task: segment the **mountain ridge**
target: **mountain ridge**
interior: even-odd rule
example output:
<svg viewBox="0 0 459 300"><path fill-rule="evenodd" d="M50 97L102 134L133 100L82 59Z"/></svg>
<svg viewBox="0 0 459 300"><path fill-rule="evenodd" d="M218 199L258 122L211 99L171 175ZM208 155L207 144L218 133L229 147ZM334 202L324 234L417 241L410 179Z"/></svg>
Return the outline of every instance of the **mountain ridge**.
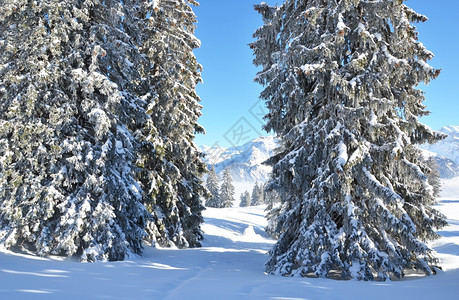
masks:
<svg viewBox="0 0 459 300"><path fill-rule="evenodd" d="M439 131L448 135L446 138L434 144L427 144L421 145L420 149L424 149L434 153L439 154L453 161L459 166L459 126L450 125L448 126L442 127Z"/></svg>
<svg viewBox="0 0 459 300"><path fill-rule="evenodd" d="M269 178L271 171L271 167L261 164L273 154L277 146L275 136L261 136L241 146L237 146L228 148L224 148L219 146L207 147L209 146L201 146L200 148L205 154L204 162L210 167L214 164L217 174L221 173L224 169L229 168L234 181L237 182L249 182L253 183L258 182L266 182Z"/></svg>
<svg viewBox="0 0 459 300"><path fill-rule="evenodd" d="M241 146L225 148L218 146L201 146L200 149L205 155L204 162L210 167L214 164L217 174L221 173L225 168L229 168L234 181L237 183L246 183L246 190L256 182L263 183L268 182L272 167L261 164L274 154L276 148L278 147L276 138L273 136L261 136ZM451 178L459 176L459 126L450 125L442 128L438 131L448 134L447 138L435 144L425 144L420 146L423 156L427 159L432 157L437 163L441 178Z"/></svg>

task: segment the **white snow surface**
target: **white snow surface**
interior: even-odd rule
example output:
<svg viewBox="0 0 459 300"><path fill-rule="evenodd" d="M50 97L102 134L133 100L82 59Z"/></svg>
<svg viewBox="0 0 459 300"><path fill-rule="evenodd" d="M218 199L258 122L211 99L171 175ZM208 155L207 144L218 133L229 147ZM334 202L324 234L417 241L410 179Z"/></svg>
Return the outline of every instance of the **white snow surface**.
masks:
<svg viewBox="0 0 459 300"><path fill-rule="evenodd" d="M458 299L459 289L459 177L444 181L442 198L438 207L447 217L450 225L438 232L443 237L432 243L442 261L442 270L437 275L428 277L411 275L400 281L377 282L339 281L330 279L278 277L264 274L264 264L267 260L267 253L275 241L267 237L264 231L266 224L264 206L241 208L216 209L208 208L204 213L205 221L203 228L205 236L202 248L180 250L176 249L159 249L147 247L142 257L133 255L124 262L80 263L74 260L55 257L45 258L0 249L0 299L219 299Z"/></svg>

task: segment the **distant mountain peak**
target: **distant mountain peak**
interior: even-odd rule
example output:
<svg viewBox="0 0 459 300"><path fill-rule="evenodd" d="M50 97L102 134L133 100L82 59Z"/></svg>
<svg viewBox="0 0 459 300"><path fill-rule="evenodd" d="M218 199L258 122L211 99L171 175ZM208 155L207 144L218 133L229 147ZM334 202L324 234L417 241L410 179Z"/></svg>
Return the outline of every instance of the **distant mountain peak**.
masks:
<svg viewBox="0 0 459 300"><path fill-rule="evenodd" d="M434 144L425 144L421 146L421 148L442 155L447 158L453 161L457 164L459 164L459 126L451 125L443 127L438 131L445 133L448 137Z"/></svg>
<svg viewBox="0 0 459 300"><path fill-rule="evenodd" d="M271 167L261 164L270 157L277 146L275 136L261 136L241 146L230 147L226 149L217 145L212 147L205 146L201 146L201 150L205 153L204 161L208 166L215 165L216 172L220 174L224 169L229 168L234 181L237 182L248 182L252 183L257 182L266 182L269 178L271 171Z"/></svg>
<svg viewBox="0 0 459 300"><path fill-rule="evenodd" d="M234 182L247 183L249 187L256 182L263 183L268 182L272 167L261 164L273 155L275 150L278 146L276 137L272 136L261 136L241 146L226 148L216 145L211 147L207 146L201 146L200 149L204 152L205 156L204 161L208 166L215 165L217 174L221 173L225 168L229 168ZM438 164L441 175L446 178L459 176L459 126L451 125L440 129L440 131L447 134L447 138L435 144L427 144L420 146L424 151L424 157L434 157Z"/></svg>
<svg viewBox="0 0 459 300"><path fill-rule="evenodd" d="M459 134L459 126L454 125L451 125L443 127L439 130L441 131L448 134L449 133L455 134Z"/></svg>

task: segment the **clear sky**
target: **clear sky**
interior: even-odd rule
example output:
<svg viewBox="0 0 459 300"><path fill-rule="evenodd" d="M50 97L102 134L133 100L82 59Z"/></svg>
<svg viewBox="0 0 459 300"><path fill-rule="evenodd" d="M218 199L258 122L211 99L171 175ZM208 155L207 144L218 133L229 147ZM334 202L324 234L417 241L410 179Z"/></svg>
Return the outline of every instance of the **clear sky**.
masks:
<svg viewBox="0 0 459 300"><path fill-rule="evenodd" d="M197 91L202 100L203 110L199 123L205 127L207 135L198 135L196 141L198 145L218 145L225 147L242 144L267 133L262 130L263 121L260 117L265 113L264 104L258 98L263 87L253 82L257 69L252 65L253 58L252 51L248 46L256 29L263 24L260 15L253 9L253 5L262 2L257 0L234 0L230 1L212 0L198 0L200 6L194 9L198 20L196 35L202 42L201 48L194 51L198 60L203 66L203 84L198 85ZM421 42L436 56L429 64L442 69L440 76L425 88L427 101L423 102L431 112L430 116L422 118L422 122L437 130L446 125L459 125L459 0L407 0L406 4L415 10L428 16L429 21L417 25ZM283 1L264 0L272 5Z"/></svg>

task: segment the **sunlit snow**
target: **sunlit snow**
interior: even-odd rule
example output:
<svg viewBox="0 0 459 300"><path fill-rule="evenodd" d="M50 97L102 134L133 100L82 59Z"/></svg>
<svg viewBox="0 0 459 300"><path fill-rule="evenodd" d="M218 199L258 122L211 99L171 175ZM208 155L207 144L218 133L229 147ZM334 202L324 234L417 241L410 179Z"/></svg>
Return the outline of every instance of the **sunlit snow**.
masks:
<svg viewBox="0 0 459 300"><path fill-rule="evenodd" d="M175 249L158 249L147 247L143 257L133 256L122 262L84 263L55 257L51 258L40 258L22 253L15 253L4 250L0 250L0 299L266 299L457 299L459 292L459 177L444 181L441 203L437 206L447 217L450 225L438 232L443 237L432 243L442 261L443 271L434 276L428 277L412 274L400 281L373 282L339 281L329 279L276 277L264 273L264 264L267 259L267 252L275 241L267 237L264 231L266 224L263 206L243 208L208 209L204 212L205 222L202 227L205 233L205 237L202 248L181 250Z"/></svg>

